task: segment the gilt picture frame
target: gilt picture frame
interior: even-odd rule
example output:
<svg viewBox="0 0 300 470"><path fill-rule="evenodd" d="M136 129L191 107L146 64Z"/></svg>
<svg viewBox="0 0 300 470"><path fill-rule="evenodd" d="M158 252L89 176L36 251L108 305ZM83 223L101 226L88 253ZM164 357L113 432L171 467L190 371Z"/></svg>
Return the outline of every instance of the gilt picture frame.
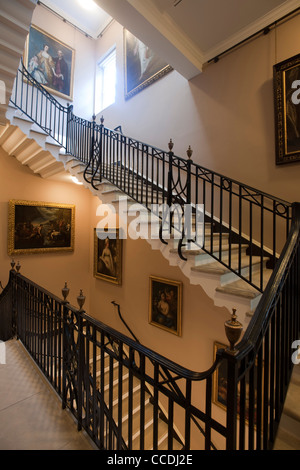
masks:
<svg viewBox="0 0 300 470"><path fill-rule="evenodd" d="M64 98L69 101L73 101L73 84L74 78L75 50L51 35L36 26L31 24L25 45L24 58L24 65L31 75L48 91L52 94Z"/></svg>
<svg viewBox="0 0 300 470"><path fill-rule="evenodd" d="M274 97L275 121L276 164L279 165L293 163L300 161L300 53L273 66Z"/></svg>
<svg viewBox="0 0 300 470"><path fill-rule="evenodd" d="M166 331L176 335L181 336L182 308L182 282L154 276L150 276L149 283L150 281L149 296L149 323Z"/></svg>
<svg viewBox="0 0 300 470"><path fill-rule="evenodd" d="M19 200L10 200L8 210L8 255L26 254L49 253L64 251L74 251L75 229L75 205L62 204Z"/></svg>
<svg viewBox="0 0 300 470"><path fill-rule="evenodd" d="M118 228L110 229L102 229L94 228L94 277L101 280L118 285L122 285L122 247L123 241L120 237L120 232Z"/></svg>
<svg viewBox="0 0 300 470"><path fill-rule="evenodd" d="M141 41L130 32L124 28L123 41L124 39L124 62L125 100L129 99L173 70L173 68L163 60Z"/></svg>

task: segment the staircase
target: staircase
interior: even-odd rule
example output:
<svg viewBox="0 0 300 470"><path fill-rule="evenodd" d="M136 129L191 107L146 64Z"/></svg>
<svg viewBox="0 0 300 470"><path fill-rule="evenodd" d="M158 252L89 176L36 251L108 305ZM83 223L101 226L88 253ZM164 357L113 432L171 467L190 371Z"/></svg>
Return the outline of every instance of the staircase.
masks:
<svg viewBox="0 0 300 470"><path fill-rule="evenodd" d="M118 208L119 198L127 201L129 210L128 221L131 221L130 208L135 202L107 180L96 185L84 177L85 166L65 153L60 146L27 117L12 107L7 106L13 87L14 80L35 5L36 0L10 0L1 4L0 13L0 79L6 86L6 103L0 103L0 144L8 154L14 157L22 164L27 166L36 174L44 178L69 182L72 176L76 176L78 180L105 204L115 204ZM182 249L185 260L179 258L177 248L178 240L171 236L169 244L162 244L159 239L145 238L153 249L158 249L171 265L179 267L192 284L200 285L213 300L216 306L225 306L230 312L233 307L237 309L240 321L246 326L260 300L262 294L234 273L197 246ZM297 388L300 382L297 366L295 367L274 449L299 449L299 414L297 410ZM217 233L212 234L215 249L219 250L221 241L223 258L225 260L229 249L225 236ZM264 288L271 274L271 269L267 268L268 255L261 266L261 258L252 257L252 263L256 264L257 273L264 269ZM238 249L243 250L242 273L248 273L249 261L246 251L247 243ZM161 423L161 444L164 445L164 418ZM147 411L151 404L151 390L148 391L146 403ZM206 232L210 234L212 227L210 223L204 227ZM122 172L121 168L110 168L110 170ZM134 435L138 443L139 428ZM144 224L149 224L147 212ZM108 378L108 389L111 390L111 382ZM151 431L151 417L147 429ZM180 438L176 443L181 448ZM123 419L126 424L126 412ZM125 385L127 377L123 377Z"/></svg>
<svg viewBox="0 0 300 470"><path fill-rule="evenodd" d="M150 388L146 390L144 398L142 400L142 390L141 381L134 376L130 379L129 373L126 369L122 376L122 437L126 447L129 445L129 434L131 437L130 449L135 450L140 450L141 428L141 419L143 423L144 440L144 446L145 450L153 450L153 419L154 414L153 399L153 395ZM108 354L104 354L104 399L111 411L111 415L115 423L118 425L119 395L119 362L111 359ZM160 405L158 420L158 451L168 450L168 431L167 416ZM179 433L174 431L172 450L179 450L183 448L183 438L179 438ZM101 357L99 356L96 363L96 390L100 389L101 371ZM107 443L107 448L111 447L108 443L112 437L104 430L104 439ZM90 420L90 431L93 432L94 419ZM132 411L129 411L129 401L131 402ZM141 409L141 403L144 403L144 410ZM92 368L93 362L91 358L90 364ZM100 404L100 394L97 398ZM143 412L144 418L140 417ZM99 440L101 436L96 436ZM92 376L90 381L92 385ZM129 400L130 394L132 396Z"/></svg>
<svg viewBox="0 0 300 470"><path fill-rule="evenodd" d="M291 381L288 390L279 427L277 433L273 450L300 450L300 406L299 402L300 390L300 365L295 365L292 375Z"/></svg>
<svg viewBox="0 0 300 470"><path fill-rule="evenodd" d="M85 165L66 154L59 144L55 141L20 111L10 106L7 112L9 123L0 128L0 144L9 155L15 157L22 165L26 165L36 174L47 179L72 182L71 178L74 177L100 199L103 204L114 204L117 211L121 200L128 205L128 213L126 217L129 223L137 215L130 213L130 208L135 206L136 202L108 181L104 180L96 186L88 183L84 177ZM168 244L164 244L157 238L146 238L152 249L160 250L171 266L178 266L189 280L191 284L200 285L213 300L217 307L225 307L231 312L232 308L237 308L239 319L246 327L261 297L261 293L213 258L197 246L181 249L186 260L179 259L177 246L179 241L171 235ZM242 266L243 272L247 273L249 258L246 253L247 244L241 247L243 251ZM228 251L226 236L222 233L222 247L224 260ZM264 273L264 282L266 283L272 271L266 267L267 258L265 258ZM260 273L260 258L252 257L252 262L256 267L257 272ZM219 249L220 238L218 233L214 233L214 246ZM142 223L149 224L150 215L146 209ZM206 224L205 229L206 235L210 234L211 228L210 224ZM232 247L232 262L234 262L233 252L238 250L238 245ZM159 194L154 203L162 203ZM113 171L123 172L121 168L113 167ZM145 196L148 189L144 188ZM210 238L206 237L206 244Z"/></svg>

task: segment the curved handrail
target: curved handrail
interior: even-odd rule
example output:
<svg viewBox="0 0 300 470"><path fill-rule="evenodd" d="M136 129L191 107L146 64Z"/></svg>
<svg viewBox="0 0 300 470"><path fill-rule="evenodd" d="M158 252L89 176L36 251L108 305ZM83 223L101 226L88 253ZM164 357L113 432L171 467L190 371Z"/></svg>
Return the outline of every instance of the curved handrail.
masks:
<svg viewBox="0 0 300 470"><path fill-rule="evenodd" d="M252 350L258 345L263 337L269 321L269 314L272 307L276 301L276 297L282 287L284 278L287 272L290 263L297 246L300 242L300 203L293 203L294 215L290 232L278 262L271 276L254 314L240 343L235 346L237 351L236 358L237 360L241 360Z"/></svg>
<svg viewBox="0 0 300 470"><path fill-rule="evenodd" d="M204 380L211 375L216 369L219 365L222 360L222 357L217 357L212 366L208 369L206 371L200 372L193 371L180 365L144 346L132 339L111 327L92 317L85 312L83 314L83 318L92 322L108 334L114 336L118 340L123 342L129 346L134 348L137 352L141 352L151 360L158 362L164 367L175 373L177 377L181 377L193 381L199 381Z"/></svg>

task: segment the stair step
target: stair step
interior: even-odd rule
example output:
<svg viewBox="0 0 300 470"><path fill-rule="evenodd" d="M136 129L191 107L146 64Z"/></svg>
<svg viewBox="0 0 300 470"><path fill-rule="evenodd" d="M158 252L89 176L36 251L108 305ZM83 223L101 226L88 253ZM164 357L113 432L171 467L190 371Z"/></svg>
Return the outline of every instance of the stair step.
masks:
<svg viewBox="0 0 300 470"><path fill-rule="evenodd" d="M214 274L220 276L224 276L232 272L230 269L218 262L211 262L211 263L199 265L191 267L191 271L210 274ZM249 268L249 257L244 255L241 259L241 271L245 273ZM258 269L260 269L261 261L261 257L252 257L252 272L254 272ZM239 270L239 258L235 256L231 260L231 266L233 270ZM268 258L264 258L263 261L265 264L268 260ZM224 258L223 261L224 262L228 261L228 259Z"/></svg>
<svg viewBox="0 0 300 470"><path fill-rule="evenodd" d="M211 258L211 255L202 249L201 248L197 249L187 249L183 246L182 251L183 256L190 257L197 257L197 259L195 259L195 264L196 262L201 260L201 257L207 257L207 256ZM232 253L236 252L240 247L239 245L231 245L231 248L228 243L224 243L224 245L222 245L222 251L224 258L227 252L228 253L230 248ZM214 244L213 247L212 254L214 255L218 255L220 250L219 244ZM169 250L171 254L178 254L178 250L177 248L173 248ZM248 245L241 245L241 248L241 249L243 253L247 249ZM210 243L208 243L208 247L210 250Z"/></svg>

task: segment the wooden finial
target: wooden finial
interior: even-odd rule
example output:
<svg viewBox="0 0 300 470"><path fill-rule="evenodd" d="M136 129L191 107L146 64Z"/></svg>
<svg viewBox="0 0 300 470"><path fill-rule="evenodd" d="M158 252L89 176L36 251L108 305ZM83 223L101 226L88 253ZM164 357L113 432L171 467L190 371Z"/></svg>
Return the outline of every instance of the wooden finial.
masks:
<svg viewBox="0 0 300 470"><path fill-rule="evenodd" d="M236 310L234 307L232 310L232 314L231 319L226 321L224 325L225 325L225 330L227 338L230 344L230 346L228 350L231 354L236 354L235 345L239 339L243 328L242 324L238 321L237 322Z"/></svg>
<svg viewBox="0 0 300 470"><path fill-rule="evenodd" d="M80 293L78 297L77 296L77 300L80 310L82 310L82 308L85 302L85 295L84 297L83 292L84 291L80 290Z"/></svg>
<svg viewBox="0 0 300 470"><path fill-rule="evenodd" d="M187 155L189 159L191 158L193 151L192 150L190 145L187 151Z"/></svg>
<svg viewBox="0 0 300 470"><path fill-rule="evenodd" d="M66 281L63 290L62 288L62 293L64 300L65 303L68 296L69 292L69 288L67 287L67 283Z"/></svg>

